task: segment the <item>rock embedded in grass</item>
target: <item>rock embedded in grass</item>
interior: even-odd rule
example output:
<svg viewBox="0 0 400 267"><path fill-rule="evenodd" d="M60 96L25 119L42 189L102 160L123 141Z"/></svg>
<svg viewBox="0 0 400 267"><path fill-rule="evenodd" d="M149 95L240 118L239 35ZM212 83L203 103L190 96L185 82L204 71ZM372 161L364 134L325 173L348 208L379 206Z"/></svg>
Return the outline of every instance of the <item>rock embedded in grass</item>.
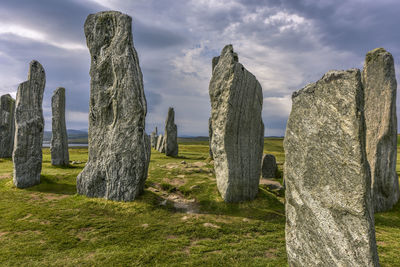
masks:
<svg viewBox="0 0 400 267"><path fill-rule="evenodd" d="M366 153L365 142L364 95L360 72L357 68L346 71L330 71L319 80L294 93L292 97L292 108L287 125L284 142L285 158L284 172L286 187L286 244L289 266L379 266L375 237L374 218L370 188L371 184L370 171Z"/></svg>
<svg viewBox="0 0 400 267"><path fill-rule="evenodd" d="M61 166L69 166L68 138L65 119L65 88L59 87L53 92L52 101L52 134L50 150L51 154L51 161L52 165Z"/></svg>
<svg viewBox="0 0 400 267"><path fill-rule="evenodd" d="M277 168L276 159L274 155L270 154L264 154L262 160L262 164L261 168L262 178L276 178Z"/></svg>
<svg viewBox="0 0 400 267"><path fill-rule="evenodd" d="M42 166L42 150L43 140L44 122L42 106L43 96L46 81L45 72L41 64L34 60L30 62L28 76L28 80L20 84L17 92L15 114L15 134L13 154L14 173L13 178L14 185L19 188L31 187L40 183L40 178Z"/></svg>
<svg viewBox="0 0 400 267"><path fill-rule="evenodd" d="M14 143L15 125L14 119L15 115L15 101L9 94L5 94L0 97L0 158L11 158L12 156L13 147Z"/></svg>
<svg viewBox="0 0 400 267"><path fill-rule="evenodd" d="M397 146L397 126L396 103L397 84L395 74L394 61L392 55L382 48L377 48L367 53L362 74L362 79L364 87L364 91L366 130L366 146L367 156L371 169L371 186L374 208L375 212L390 210L399 199L400 194L398 176L396 172Z"/></svg>
<svg viewBox="0 0 400 267"><path fill-rule="evenodd" d="M227 202L239 202L253 199L257 196L261 169L260 169L263 147L264 126L261 115L263 101L262 88L255 76L245 69L243 65L238 62L238 55L234 53L232 45L225 46L215 65L209 87L209 91L211 102L212 138L211 145L218 189L223 199Z"/></svg>
<svg viewBox="0 0 400 267"><path fill-rule="evenodd" d="M165 124L164 140L163 140L165 148L165 152L166 156L170 156L175 157L178 155L178 151L177 132L177 126L174 121L175 114L174 110L171 106L168 111L168 113Z"/></svg>
<svg viewBox="0 0 400 267"><path fill-rule="evenodd" d="M130 16L114 11L108 11L89 15L86 20L84 30L91 57L90 77L89 140L89 158L87 164L77 178L77 190L79 194L119 201L132 201L143 191L150 159L150 141L145 131L145 119L147 111L147 106L143 86L143 80L137 53L133 45L132 28L132 20Z"/></svg>

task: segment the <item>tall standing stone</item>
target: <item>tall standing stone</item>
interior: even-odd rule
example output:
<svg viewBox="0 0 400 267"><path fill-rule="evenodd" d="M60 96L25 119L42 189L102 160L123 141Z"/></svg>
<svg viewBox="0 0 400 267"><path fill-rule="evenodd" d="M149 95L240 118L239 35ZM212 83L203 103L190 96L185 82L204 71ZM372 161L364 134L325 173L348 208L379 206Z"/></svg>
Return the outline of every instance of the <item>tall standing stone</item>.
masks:
<svg viewBox="0 0 400 267"><path fill-rule="evenodd" d="M12 154L14 142L15 124L14 120L15 112L15 100L8 94L0 96L0 158L8 158L12 157Z"/></svg>
<svg viewBox="0 0 400 267"><path fill-rule="evenodd" d="M261 172L262 178L275 178L277 173L277 168L276 159L274 155L270 154L264 154L262 160Z"/></svg>
<svg viewBox="0 0 400 267"><path fill-rule="evenodd" d="M12 156L14 165L13 176L14 185L19 188L24 188L33 186L40 183L40 177L42 166L42 150L43 140L44 122L42 106L43 96L46 81L45 72L41 64L37 61L33 60L30 64L28 75L28 80L19 85L16 98L15 119L15 134L13 154Z"/></svg>
<svg viewBox="0 0 400 267"><path fill-rule="evenodd" d="M286 212L286 244L289 266L379 266L375 237L374 220L370 191L370 171L365 148L364 96L360 72L357 68L346 71L330 71L319 80L294 93L292 97L292 108L287 125L284 143L285 154Z"/></svg>
<svg viewBox="0 0 400 267"><path fill-rule="evenodd" d="M209 131L209 155L211 159L213 159L212 148L211 150L212 136L212 123L211 116L208 121Z"/></svg>
<svg viewBox="0 0 400 267"><path fill-rule="evenodd" d="M165 153L164 137L161 133L158 137L157 142L156 150L160 152L161 153Z"/></svg>
<svg viewBox="0 0 400 267"><path fill-rule="evenodd" d="M257 195L261 168L260 169L263 146L263 141L264 127L261 115L263 100L262 89L255 76L245 69L243 65L238 62L238 56L233 50L232 45L226 45L222 51L217 64L215 65L209 87L211 103L212 137L212 142L211 146L213 155L218 189L223 199L227 202L236 202L254 199Z"/></svg>
<svg viewBox="0 0 400 267"><path fill-rule="evenodd" d="M399 199L400 194L398 176L396 172L397 148L397 129L396 98L397 84L395 74L393 56L382 48L378 48L367 53L363 70L362 77L365 93L364 97L365 101L366 139L366 146L367 156L371 169L371 187L373 200L373 204L375 212L390 210Z"/></svg>
<svg viewBox="0 0 400 267"><path fill-rule="evenodd" d="M52 165L61 166L69 166L68 138L65 119L65 88L59 86L54 92L52 98L52 136L50 149L51 155L51 161Z"/></svg>
<svg viewBox="0 0 400 267"><path fill-rule="evenodd" d="M151 142L151 147L156 148L158 134L157 127L155 127L155 129L151 134L150 138Z"/></svg>
<svg viewBox="0 0 400 267"><path fill-rule="evenodd" d="M177 132L177 126L174 121L174 117L175 113L173 108L171 106L168 111L168 113L165 124L164 140L165 148L165 152L166 156L170 156L175 157L178 155L178 151Z"/></svg>
<svg viewBox="0 0 400 267"><path fill-rule="evenodd" d="M131 27L132 21L130 16L114 11L108 11L89 15L86 20L84 28L88 47L91 55L90 81L89 135L89 158L84 170L77 176L77 193L93 197L99 197L119 201L130 201L135 199L143 190L147 175L150 156L150 141L145 131L145 119L147 107L143 86L143 80L138 57L133 45L133 40Z"/></svg>

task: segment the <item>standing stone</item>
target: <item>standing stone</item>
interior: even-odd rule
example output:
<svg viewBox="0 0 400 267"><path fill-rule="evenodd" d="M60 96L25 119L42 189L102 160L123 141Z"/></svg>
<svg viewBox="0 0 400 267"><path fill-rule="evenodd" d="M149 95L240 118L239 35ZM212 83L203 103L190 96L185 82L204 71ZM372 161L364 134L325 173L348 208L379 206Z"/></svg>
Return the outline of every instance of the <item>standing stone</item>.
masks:
<svg viewBox="0 0 400 267"><path fill-rule="evenodd" d="M69 166L68 138L65 119L65 88L59 87L54 92L52 98L52 136L50 149L51 155L51 161L52 165L61 166Z"/></svg>
<svg viewBox="0 0 400 267"><path fill-rule="evenodd" d="M143 86L143 80L138 57L134 48L131 28L132 20L130 16L114 11L108 11L89 15L86 20L84 28L88 46L91 56L91 65L90 74L91 78L90 91L89 126L89 158L84 170L77 176L77 193L92 197L99 197L119 201L132 201L142 192L147 175L150 156L150 140L145 131L145 119L147 107Z"/></svg>
<svg viewBox="0 0 400 267"><path fill-rule="evenodd" d="M155 127L155 129L151 134L150 138L151 142L151 147L156 148L158 134L157 127Z"/></svg>
<svg viewBox="0 0 400 267"><path fill-rule="evenodd" d="M262 169L261 174L262 172L262 178L276 178L277 168L276 159L274 155L270 154L264 154L262 160Z"/></svg>
<svg viewBox="0 0 400 267"><path fill-rule="evenodd" d="M262 89L255 76L245 69L242 64L238 63L238 56L233 50L232 45L226 45L223 50L217 64L215 65L209 87L211 103L212 139L211 147L213 155L218 189L223 199L227 202L236 202L254 199L257 195L261 169L260 169L263 147L263 143L264 127L261 115L263 100Z"/></svg>
<svg viewBox="0 0 400 267"><path fill-rule="evenodd" d="M320 81L308 85L292 95L292 108L287 125L284 143L286 160L284 170L286 189L286 244L289 266L379 266L375 237L374 220L370 191L370 171L365 148L364 97L360 71L356 68L346 71L331 71L325 74Z"/></svg>
<svg viewBox="0 0 400 267"><path fill-rule="evenodd" d="M390 210L400 197L398 176L396 172L397 148L397 129L396 98L397 84L395 74L393 56L382 48L378 48L367 53L364 65L362 76L365 94L364 98L365 102L366 138L366 146L367 156L371 169L371 185L373 204L375 212Z"/></svg>
<svg viewBox="0 0 400 267"><path fill-rule="evenodd" d="M165 152L166 156L170 156L175 157L178 155L178 151L177 132L177 126L174 122L174 110L171 106L168 111L167 119L166 120L165 125L164 140L165 148Z"/></svg>
<svg viewBox="0 0 400 267"><path fill-rule="evenodd" d="M157 150L161 153L165 153L164 137L161 133L158 137L157 142L157 146L156 150Z"/></svg>
<svg viewBox="0 0 400 267"><path fill-rule="evenodd" d="M213 159L212 148L211 150L212 136L212 123L211 116L208 121L209 131L209 155L211 159Z"/></svg>
<svg viewBox="0 0 400 267"><path fill-rule="evenodd" d="M1 96L0 101L0 158L8 158L12 157L13 146L14 144L15 122L14 124L15 106L15 100L8 94Z"/></svg>
<svg viewBox="0 0 400 267"><path fill-rule="evenodd" d="M42 150L43 140L44 122L42 106L43 96L46 81L45 72L41 64L37 61L33 60L30 64L28 75L28 80L19 85L16 98L15 119L15 134L13 154L12 156L14 165L13 174L13 181L15 186L19 188L24 188L33 186L40 183L40 177L42 166Z"/></svg>

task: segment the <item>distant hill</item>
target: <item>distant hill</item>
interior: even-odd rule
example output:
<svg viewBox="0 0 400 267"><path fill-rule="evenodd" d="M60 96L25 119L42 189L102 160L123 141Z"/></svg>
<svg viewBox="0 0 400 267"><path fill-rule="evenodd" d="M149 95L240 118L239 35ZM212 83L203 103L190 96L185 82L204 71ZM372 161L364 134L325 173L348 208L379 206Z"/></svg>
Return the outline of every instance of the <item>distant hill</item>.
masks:
<svg viewBox="0 0 400 267"><path fill-rule="evenodd" d="M88 135L87 131L70 129L67 129L67 132L69 143L74 144L74 143L87 144L88 142ZM50 131L45 131L44 133L43 142L45 143L49 143L51 142L52 132Z"/></svg>

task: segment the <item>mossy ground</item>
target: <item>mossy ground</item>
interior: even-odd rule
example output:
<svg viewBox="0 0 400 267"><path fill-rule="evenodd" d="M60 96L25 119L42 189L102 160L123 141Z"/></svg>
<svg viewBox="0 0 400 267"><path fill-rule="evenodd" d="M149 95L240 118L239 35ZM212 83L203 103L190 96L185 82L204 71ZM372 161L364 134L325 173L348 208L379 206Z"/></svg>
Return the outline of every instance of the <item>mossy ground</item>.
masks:
<svg viewBox="0 0 400 267"><path fill-rule="evenodd" d="M223 202L217 191L214 173L208 157L208 143L204 141L180 143L179 158L170 158L153 150L149 170L149 175L144 193L134 202L122 203L84 197L76 194L76 176L82 169L87 159L87 149L83 148L70 149L70 159L82 163L63 168L51 166L49 150L44 148L42 180L40 185L27 189L16 189L12 184L12 163L10 159L0 159L0 266L191 266L286 266L286 257L284 235L284 227L285 223L283 197L261 186L257 200L239 204L228 204ZM392 211L376 215L376 228L379 253L382 266L400 266L400 205L398 204ZM282 138L266 138L264 152L274 154L280 164L284 161ZM279 165L280 173L283 165Z"/></svg>

